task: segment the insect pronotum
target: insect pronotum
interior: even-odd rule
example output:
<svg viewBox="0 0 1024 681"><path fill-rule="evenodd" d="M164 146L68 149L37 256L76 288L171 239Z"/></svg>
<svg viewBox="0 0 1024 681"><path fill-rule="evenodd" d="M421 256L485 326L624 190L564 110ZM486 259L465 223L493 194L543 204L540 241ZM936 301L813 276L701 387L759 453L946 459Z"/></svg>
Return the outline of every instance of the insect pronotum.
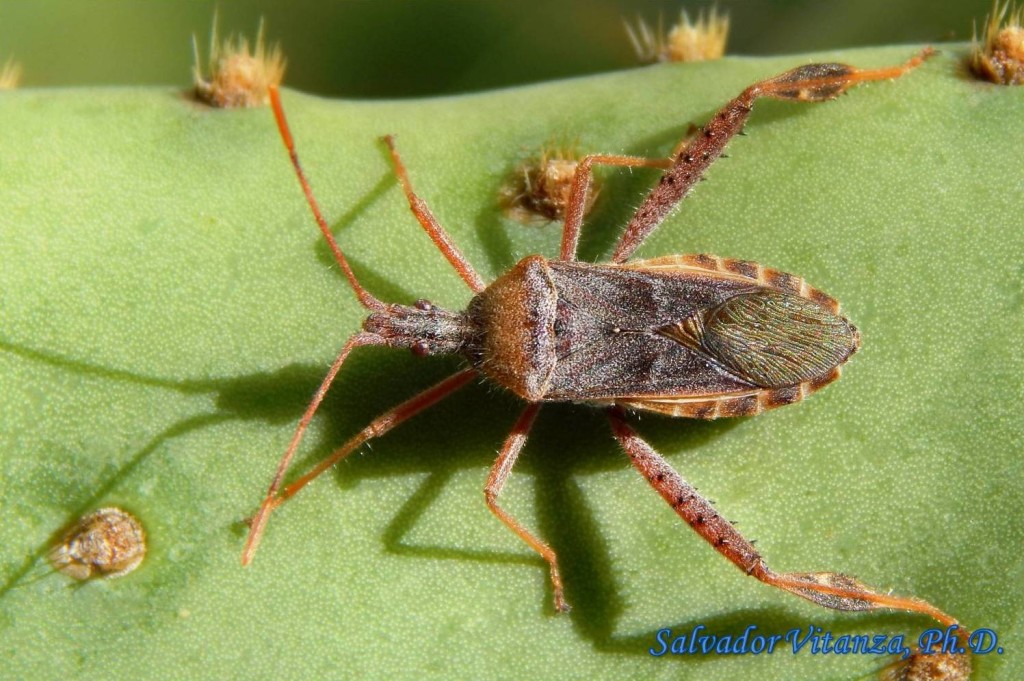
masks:
<svg viewBox="0 0 1024 681"><path fill-rule="evenodd" d="M487 286L413 189L391 136L384 137L399 181L417 220L475 295L464 312L445 311L422 299L412 306L384 303L362 286L330 232L301 167L276 87L270 97L281 135L313 215L356 297L368 312L361 329L346 341L299 423L256 515L241 560L250 564L273 510L350 453L480 377L511 391L527 403L503 445L486 481L485 498L489 509L548 563L556 610L568 610L555 551L501 507L498 499L541 407L545 402L587 402L606 411L613 435L636 468L689 526L747 575L825 607L853 611L889 608L924 613L949 626L957 620L923 600L881 593L841 573L776 573L748 540L666 462L627 422L628 409L704 419L750 415L798 401L836 379L843 364L861 343L856 328L839 313L839 303L797 277L752 262L701 255L670 256L631 262L630 256L692 188L746 122L756 100L763 97L802 102L825 102L861 82L899 78L933 54L928 48L902 65L869 71L837 63L809 64L748 86L666 160L602 154L584 156L575 175L564 225L559 259L530 255ZM371 345L410 349L418 355L461 354L470 366L387 411L293 483L282 484L306 428L351 350ZM593 165L663 168L664 173L626 226L608 264L589 264L576 261L577 246Z"/></svg>

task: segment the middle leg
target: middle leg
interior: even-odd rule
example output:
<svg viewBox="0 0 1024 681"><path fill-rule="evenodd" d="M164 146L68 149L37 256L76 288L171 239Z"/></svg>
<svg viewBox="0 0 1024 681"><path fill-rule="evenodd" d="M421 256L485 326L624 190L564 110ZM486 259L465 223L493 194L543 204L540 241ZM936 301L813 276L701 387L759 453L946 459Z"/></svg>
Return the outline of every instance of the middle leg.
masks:
<svg viewBox="0 0 1024 681"><path fill-rule="evenodd" d="M498 504L498 498L517 459L528 438L529 432L541 407L541 403L533 403L526 407L512 429L491 469L484 491L487 506L505 525L524 541L549 564L555 607L558 612L567 612L570 608L564 597L564 590L555 552L544 542L538 538Z"/></svg>

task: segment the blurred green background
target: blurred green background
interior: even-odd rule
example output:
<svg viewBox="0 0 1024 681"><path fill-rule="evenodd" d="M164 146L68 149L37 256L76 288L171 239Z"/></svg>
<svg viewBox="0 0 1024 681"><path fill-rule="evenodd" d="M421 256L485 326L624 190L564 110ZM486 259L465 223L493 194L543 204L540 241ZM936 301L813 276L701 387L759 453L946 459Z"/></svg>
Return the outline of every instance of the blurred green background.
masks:
<svg viewBox="0 0 1024 681"><path fill-rule="evenodd" d="M282 43L290 65L286 80L288 86L323 95L365 98L419 96L481 90L630 67L638 63L623 29L623 20L642 16L655 25L660 15L670 25L684 6L691 14L711 4L660 0L351 0L328 3L315 0L160 1L116 0L0 0L0 63L12 56L23 64L25 87L94 84L188 84L192 60L190 40L194 32L205 54L214 7L219 11L221 35L242 31L253 35L261 15L266 21L268 38ZM991 0L932 0L825 2L818 0L723 0L717 5L733 19L728 53L756 55L786 54L866 45L970 40L973 19L980 21L991 7Z"/></svg>

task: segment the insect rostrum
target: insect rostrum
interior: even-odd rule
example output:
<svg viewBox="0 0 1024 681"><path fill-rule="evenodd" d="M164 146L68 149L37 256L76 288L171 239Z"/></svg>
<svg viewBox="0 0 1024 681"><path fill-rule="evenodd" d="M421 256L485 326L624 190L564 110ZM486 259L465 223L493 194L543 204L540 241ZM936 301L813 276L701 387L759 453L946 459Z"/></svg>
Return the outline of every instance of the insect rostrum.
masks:
<svg viewBox="0 0 1024 681"><path fill-rule="evenodd" d="M415 217L474 294L464 312L443 310L424 300L412 306L384 303L362 286L331 234L301 168L276 88L270 92L278 127L317 222L351 288L368 312L362 328L346 342L301 420L251 527L242 562L250 563L273 510L324 471L368 441L379 436L481 376L527 402L495 461L484 489L489 510L548 562L556 609L568 610L555 551L502 508L497 500L544 402L584 402L605 410L614 437L643 476L687 524L737 567L759 580L829 608L841 610L901 609L928 615L948 626L957 620L923 600L881 593L840 572L776 573L748 540L636 433L626 420L629 409L705 419L751 415L797 401L839 377L841 365L860 347L859 331L839 311L839 303L798 277L753 262L702 255L680 255L630 262L631 255L685 196L748 120L755 100L764 97L800 102L825 102L861 82L897 78L921 64L932 52L926 49L901 66L870 70L839 64L810 64L752 84L726 105L667 159L597 154L579 160L566 212L559 259L531 255L486 286L412 187L392 137L385 137L396 173ZM365 344L410 349L419 355L461 354L469 366L383 414L310 471L286 486L283 481L306 427L350 351ZM575 259L593 165L664 168L663 176L627 224L608 264L586 264Z"/></svg>

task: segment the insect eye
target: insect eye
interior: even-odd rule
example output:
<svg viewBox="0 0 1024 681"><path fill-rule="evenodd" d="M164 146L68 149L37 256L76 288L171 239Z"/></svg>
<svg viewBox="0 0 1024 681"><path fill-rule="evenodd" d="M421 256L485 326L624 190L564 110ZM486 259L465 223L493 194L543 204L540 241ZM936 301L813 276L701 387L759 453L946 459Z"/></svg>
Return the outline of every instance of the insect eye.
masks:
<svg viewBox="0 0 1024 681"><path fill-rule="evenodd" d="M428 311L433 309L433 304L428 301L424 299L418 299L414 305L418 310Z"/></svg>
<svg viewBox="0 0 1024 681"><path fill-rule="evenodd" d="M430 355L430 346L425 340L418 340L411 347L413 354L419 357L424 357Z"/></svg>

